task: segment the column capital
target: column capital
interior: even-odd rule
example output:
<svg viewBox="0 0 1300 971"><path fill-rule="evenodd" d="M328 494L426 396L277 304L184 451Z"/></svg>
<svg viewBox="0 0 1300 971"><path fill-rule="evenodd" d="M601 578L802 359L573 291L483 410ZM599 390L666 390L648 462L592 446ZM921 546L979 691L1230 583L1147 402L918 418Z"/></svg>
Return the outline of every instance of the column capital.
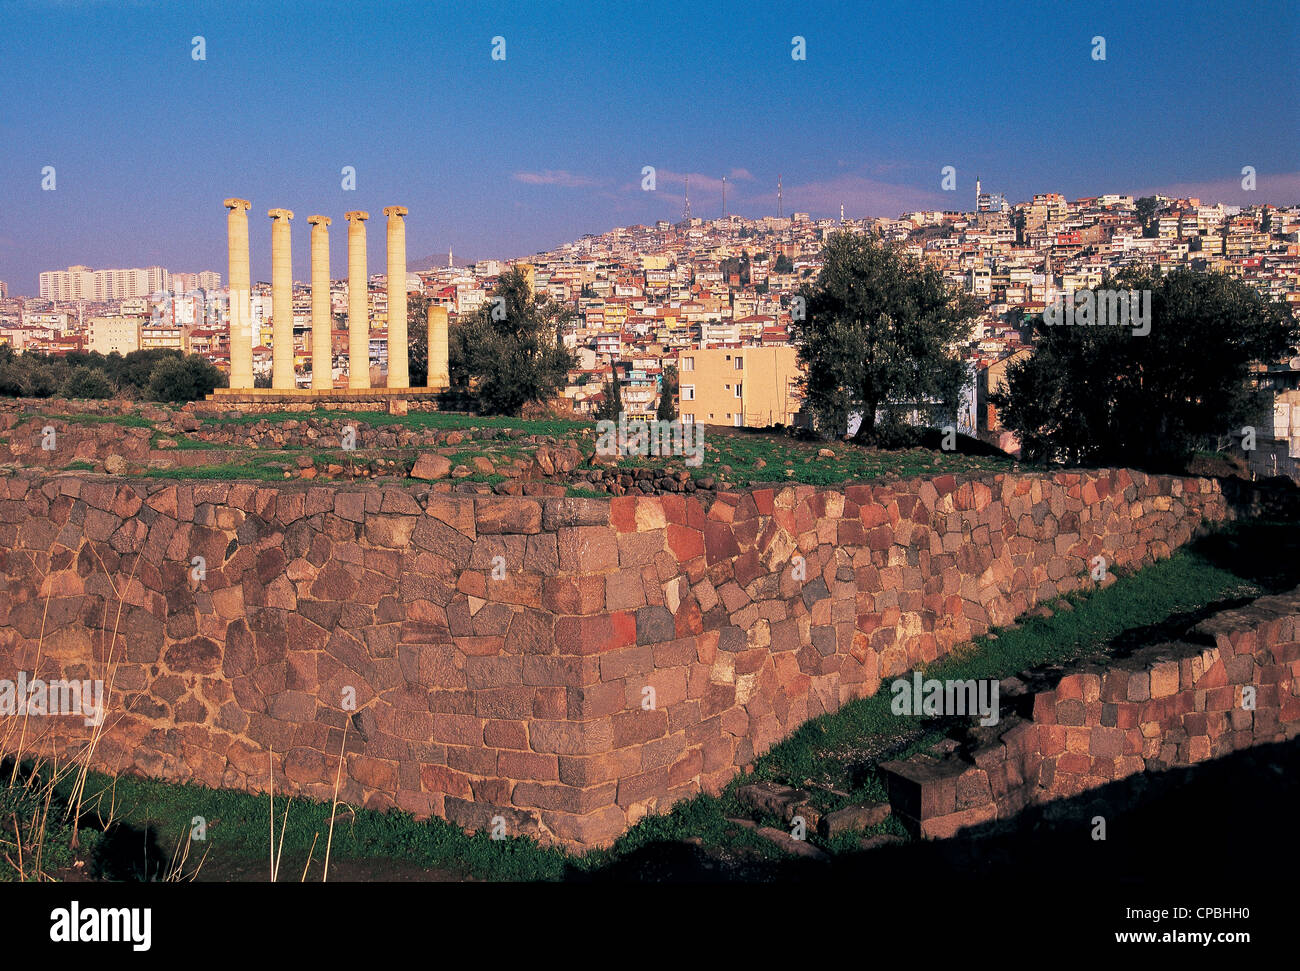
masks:
<svg viewBox="0 0 1300 971"><path fill-rule="evenodd" d="M234 210L237 209L249 210L252 204L247 200L235 198L229 198L223 201L224 207Z"/></svg>
<svg viewBox="0 0 1300 971"><path fill-rule="evenodd" d="M389 206L384 209L383 212L385 216L394 217L403 217L408 215L408 208L401 206Z"/></svg>
<svg viewBox="0 0 1300 971"><path fill-rule="evenodd" d="M268 210L268 215L272 220L283 218L291 221L294 216L293 211L286 209L277 208Z"/></svg>
<svg viewBox="0 0 1300 971"><path fill-rule="evenodd" d="M369 213L365 211L350 211L345 213L345 219L350 222L357 221L364 221L369 219Z"/></svg>
<svg viewBox="0 0 1300 971"><path fill-rule="evenodd" d="M312 225L322 225L328 227L332 222L331 218L323 215L315 214L308 218L307 222Z"/></svg>

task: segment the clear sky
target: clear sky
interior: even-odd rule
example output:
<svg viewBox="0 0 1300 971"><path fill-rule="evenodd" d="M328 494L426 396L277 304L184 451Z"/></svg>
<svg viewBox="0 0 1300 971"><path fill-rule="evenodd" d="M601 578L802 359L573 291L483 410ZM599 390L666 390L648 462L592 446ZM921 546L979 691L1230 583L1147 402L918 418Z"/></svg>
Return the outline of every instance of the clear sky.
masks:
<svg viewBox="0 0 1300 971"><path fill-rule="evenodd" d="M785 212L894 216L909 208L972 208L975 176L1015 202L1042 191L1200 194L1207 202L1300 202L1300 4L1267 2L979 3L568 2L449 3L106 0L0 0L0 276L13 292L35 294L38 272L82 263L95 268L153 265L227 273L224 197L250 198L253 279L269 279L269 207L292 208L295 277L307 277L309 214L331 215L333 274L346 275L345 210L370 211L370 271L383 271L383 206L407 205L410 261L456 250L457 260L524 255L615 226L681 217L683 176L689 172L693 215L721 214L720 177L728 176L727 210L748 216L775 214L777 176L783 177ZM941 192L941 168L956 168L957 190ZM1258 170L1256 192L1240 189L1245 164ZM657 167L656 191L640 188L645 165ZM356 167L356 191L343 191L341 168ZM56 190L40 189L44 166L55 167ZM791 58L794 36L806 39L806 61ZM495 36L505 37L505 61L491 59ZM206 61L192 58L194 36L204 37ZM1105 61L1093 60L1095 36L1105 37Z"/></svg>

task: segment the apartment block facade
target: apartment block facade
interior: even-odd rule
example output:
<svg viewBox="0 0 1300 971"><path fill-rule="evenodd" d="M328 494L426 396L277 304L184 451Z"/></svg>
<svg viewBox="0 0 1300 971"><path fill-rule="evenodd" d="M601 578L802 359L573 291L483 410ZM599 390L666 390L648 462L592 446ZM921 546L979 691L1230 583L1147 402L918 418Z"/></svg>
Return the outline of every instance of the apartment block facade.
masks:
<svg viewBox="0 0 1300 971"><path fill-rule="evenodd" d="M800 376L796 348L788 346L753 346L682 350L678 360L679 412L683 421L738 427L762 427L777 423L792 424L803 403L796 384Z"/></svg>

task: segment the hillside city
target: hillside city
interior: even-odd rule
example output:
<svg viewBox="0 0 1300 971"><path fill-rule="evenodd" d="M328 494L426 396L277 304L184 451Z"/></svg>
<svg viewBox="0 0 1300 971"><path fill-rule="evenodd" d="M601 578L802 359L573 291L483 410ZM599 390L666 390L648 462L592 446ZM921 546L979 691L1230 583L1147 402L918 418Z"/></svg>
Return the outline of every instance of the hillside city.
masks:
<svg viewBox="0 0 1300 971"><path fill-rule="evenodd" d="M808 213L751 219L732 214L716 219L691 218L618 228L529 257L535 290L576 312L563 340L577 355L562 395L578 417L596 413L613 370L628 418L653 418L669 367L678 373L675 412L684 421L743 427L801 424L800 368L790 334L793 295L818 275L823 244L834 231L878 233L915 257L935 262L951 285L974 295L982 308L970 342L962 351L970 376L958 417L958 430L1010 450L1016 445L985 398L999 386L1008 364L1032 352L1032 322L1062 294L1102 286L1108 276L1132 266L1222 271L1251 283L1266 296L1300 307L1300 207L1205 205L1199 199L1108 195L1068 200L1058 193L1038 193L1028 202L1011 204L999 193L981 192L977 184L975 211L917 211L892 219L812 219ZM219 271L171 272L161 267L103 270L74 266L40 274L38 297L11 296L0 281L0 342L18 353L119 352L166 348L200 355L229 373L228 298ZM1300 360L1269 365L1264 380L1275 392L1274 414L1261 416L1261 443L1249 460L1260 474L1297 474L1300 434ZM450 252L445 265L408 273L408 290L447 308L453 322L486 302L509 261L491 259L457 267ZM270 282L253 282L254 373L268 375L272 366ZM310 382L310 292L306 283L294 283L294 349L299 385ZM370 275L371 365L378 381L386 368L386 278ZM341 279L331 284L335 382L346 381L348 283Z"/></svg>

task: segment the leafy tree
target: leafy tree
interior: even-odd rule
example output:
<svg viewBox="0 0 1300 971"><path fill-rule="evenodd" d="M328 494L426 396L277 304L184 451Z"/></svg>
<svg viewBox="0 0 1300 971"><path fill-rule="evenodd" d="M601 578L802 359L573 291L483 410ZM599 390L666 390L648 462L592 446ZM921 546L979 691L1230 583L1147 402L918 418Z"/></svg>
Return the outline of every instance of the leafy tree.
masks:
<svg viewBox="0 0 1300 971"><path fill-rule="evenodd" d="M566 380L568 370L574 365L574 357L562 343L561 330L575 315L571 309L562 307L548 297L536 297L530 291L522 270L515 268L502 274L491 298L464 320L461 346L465 370L477 395L480 409L491 414L519 415L525 404L553 397Z"/></svg>
<svg viewBox="0 0 1300 971"><path fill-rule="evenodd" d="M781 274L793 272L793 264L789 256L784 253L779 253L775 261L774 268L775 272Z"/></svg>
<svg viewBox="0 0 1300 971"><path fill-rule="evenodd" d="M674 421L677 416L674 398L678 390L678 374L676 366L670 364L664 369L659 401L656 410L656 419L662 421Z"/></svg>
<svg viewBox="0 0 1300 971"><path fill-rule="evenodd" d="M212 393L215 388L226 386L227 378L222 372L203 357L192 354L183 358L173 357L158 363L149 379L149 394L151 399L156 401L179 402L196 400Z"/></svg>
<svg viewBox="0 0 1300 971"><path fill-rule="evenodd" d="M1153 196L1137 198L1135 205L1137 217L1141 223L1144 237L1152 238L1158 235L1158 224L1155 219L1158 207L1158 200Z"/></svg>
<svg viewBox="0 0 1300 971"><path fill-rule="evenodd" d="M624 410L621 398L620 384L616 368L611 365L611 378L605 382L602 387L604 398L601 404L597 408L595 414L596 419L617 421Z"/></svg>
<svg viewBox="0 0 1300 971"><path fill-rule="evenodd" d="M900 246L875 236L838 232L830 236L822 253L823 267L813 283L800 289L805 302L805 319L792 321L792 339L806 372L802 385L820 431L841 434L854 410L863 414L855 441L888 444L914 410L929 423L954 414L966 370L958 355L959 345L970 338L977 306L971 297L949 287L937 267L906 255Z"/></svg>
<svg viewBox="0 0 1300 971"><path fill-rule="evenodd" d="M470 331L458 317L449 322L449 377L452 390L468 391L470 382L468 341Z"/></svg>
<svg viewBox="0 0 1300 971"><path fill-rule="evenodd" d="M1180 469L1199 445L1229 430L1256 421L1267 400L1251 379L1252 365L1295 353L1300 326L1285 304L1269 301L1250 285L1223 274L1180 269L1163 276L1152 270L1129 269L1107 283L1107 288L1151 292L1150 333L1139 337L1130 326L1048 326L1040 317L1035 326L1035 355L1008 367L1005 388L989 396L1005 426L1019 435L1025 459L1101 465L1131 465L1154 469Z"/></svg>
<svg viewBox="0 0 1300 971"><path fill-rule="evenodd" d="M428 308L431 301L425 294L408 294L408 369L410 385L414 387L423 387L427 386L428 364Z"/></svg>
<svg viewBox="0 0 1300 971"><path fill-rule="evenodd" d="M105 357L105 364L108 375L122 391L133 390L141 394L147 394L152 375L160 363L169 360L181 360L181 353L175 350L162 348L133 351L124 356L115 352Z"/></svg>
<svg viewBox="0 0 1300 971"><path fill-rule="evenodd" d="M38 362L24 368L23 389L24 396L42 398L56 395L61 384L62 372L60 367L52 362L40 361L37 355Z"/></svg>
<svg viewBox="0 0 1300 971"><path fill-rule="evenodd" d="M114 392L113 384L102 370L79 365L71 368L60 389L60 394L67 398L94 399L104 399L112 397Z"/></svg>

